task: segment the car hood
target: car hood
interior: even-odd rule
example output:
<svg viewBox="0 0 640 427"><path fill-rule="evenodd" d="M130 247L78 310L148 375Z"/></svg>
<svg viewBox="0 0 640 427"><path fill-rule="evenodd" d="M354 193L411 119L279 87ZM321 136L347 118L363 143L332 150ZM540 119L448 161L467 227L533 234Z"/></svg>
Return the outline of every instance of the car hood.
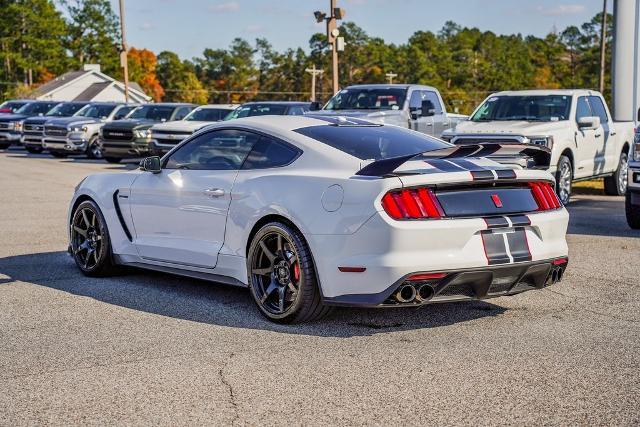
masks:
<svg viewBox="0 0 640 427"><path fill-rule="evenodd" d="M29 116L18 114L4 114L0 115L0 122L7 122L23 120L29 117Z"/></svg>
<svg viewBox="0 0 640 427"><path fill-rule="evenodd" d="M524 136L531 135L542 135L566 128L566 121L546 122L510 121L502 121L480 122L465 121L460 123L452 130L447 132L450 134L499 134L520 135Z"/></svg>
<svg viewBox="0 0 640 427"><path fill-rule="evenodd" d="M152 125L160 123L153 121L149 120L137 119L127 119L125 120L120 120L114 121L110 123L105 124L104 129L122 129L127 130L143 128L150 128Z"/></svg>
<svg viewBox="0 0 640 427"><path fill-rule="evenodd" d="M173 131L184 132L194 132L199 129L205 126L212 124L216 122L202 121L188 121L181 120L177 121L153 124L152 130Z"/></svg>
<svg viewBox="0 0 640 427"><path fill-rule="evenodd" d="M60 126L77 125L86 124L97 123L101 121L99 119L84 117L62 117L58 118L50 118L46 123L50 125Z"/></svg>
<svg viewBox="0 0 640 427"><path fill-rule="evenodd" d="M49 120L51 120L51 117L43 116L36 116L34 117L30 117L26 119L25 119L24 123L33 124L43 124Z"/></svg>
<svg viewBox="0 0 640 427"><path fill-rule="evenodd" d="M393 117L398 117L403 115L401 110L347 110L324 110L314 111L309 114L316 115L339 116L345 116L357 118L368 119L368 120L384 122L386 118Z"/></svg>

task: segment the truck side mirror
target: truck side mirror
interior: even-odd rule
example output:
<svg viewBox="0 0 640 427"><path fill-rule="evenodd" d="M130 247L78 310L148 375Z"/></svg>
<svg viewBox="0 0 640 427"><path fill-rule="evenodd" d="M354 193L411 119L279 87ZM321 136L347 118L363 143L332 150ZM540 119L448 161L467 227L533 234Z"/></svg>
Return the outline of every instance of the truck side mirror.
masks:
<svg viewBox="0 0 640 427"><path fill-rule="evenodd" d="M601 123L600 122L600 118L597 116L586 116L588 117L583 117L579 119L578 120L578 126L579 128L584 130L595 129L599 127Z"/></svg>
<svg viewBox="0 0 640 427"><path fill-rule="evenodd" d="M157 173L161 173L161 162L159 156L150 156L152 157L147 157L143 159L140 163L140 169L147 172Z"/></svg>
<svg viewBox="0 0 640 427"><path fill-rule="evenodd" d="M416 120L420 117L422 116L422 110L417 108L413 108L415 109L410 109L410 115L412 120Z"/></svg>
<svg viewBox="0 0 640 427"><path fill-rule="evenodd" d="M321 102L314 101L312 102L311 102L309 107L309 111L317 111L321 110L322 106L320 103Z"/></svg>
<svg viewBox="0 0 640 427"><path fill-rule="evenodd" d="M435 107L432 101L428 100L423 100L422 103L421 108L422 112L422 116L426 117L435 115Z"/></svg>

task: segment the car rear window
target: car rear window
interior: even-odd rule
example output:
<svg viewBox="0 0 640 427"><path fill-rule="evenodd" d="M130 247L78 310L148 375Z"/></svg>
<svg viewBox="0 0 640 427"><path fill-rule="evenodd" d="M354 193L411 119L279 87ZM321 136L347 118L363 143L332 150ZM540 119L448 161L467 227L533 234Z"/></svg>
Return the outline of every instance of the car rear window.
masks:
<svg viewBox="0 0 640 427"><path fill-rule="evenodd" d="M360 159L365 160L371 159L376 160L420 153L450 147L451 144L417 132L397 127L387 126L347 126L319 125L294 130L298 133L328 145Z"/></svg>

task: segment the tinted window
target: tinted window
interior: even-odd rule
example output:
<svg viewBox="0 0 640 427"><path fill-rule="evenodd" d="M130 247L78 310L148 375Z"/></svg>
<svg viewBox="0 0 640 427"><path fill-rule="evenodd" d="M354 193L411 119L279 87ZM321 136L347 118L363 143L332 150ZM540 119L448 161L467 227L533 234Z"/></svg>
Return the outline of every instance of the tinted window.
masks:
<svg viewBox="0 0 640 427"><path fill-rule="evenodd" d="M589 102L593 111L594 115L599 117L602 124L608 123L608 116L604 105L600 97L596 96L589 96Z"/></svg>
<svg viewBox="0 0 640 427"><path fill-rule="evenodd" d="M130 106L125 106L127 107L122 107L118 110L114 116L114 120L119 120L124 118L136 107Z"/></svg>
<svg viewBox="0 0 640 427"><path fill-rule="evenodd" d="M136 108L138 109L134 110L128 118L133 119L143 119L155 121L169 120L170 119L175 107L171 106L146 105Z"/></svg>
<svg viewBox="0 0 640 427"><path fill-rule="evenodd" d="M443 111L442 106L438 97L435 92L431 91L422 91L423 99L424 100L429 101L432 103L433 107L435 110L435 114L442 114Z"/></svg>
<svg viewBox="0 0 640 427"><path fill-rule="evenodd" d="M44 102L36 102L30 103L25 105L16 111L17 114L32 115L44 114L46 113L57 105L57 102L48 103Z"/></svg>
<svg viewBox="0 0 640 427"><path fill-rule="evenodd" d="M592 113L586 97L579 97L577 101L576 112L576 120L577 122L580 118L593 116L592 115Z"/></svg>
<svg viewBox="0 0 640 427"><path fill-rule="evenodd" d="M470 121L489 121L493 120L508 121L556 121L568 119L571 103L571 97L563 95L507 95L503 96L493 96L489 98L482 104L471 118Z"/></svg>
<svg viewBox="0 0 640 427"><path fill-rule="evenodd" d="M250 104L248 105L244 105L239 107L227 116L224 120L229 120L233 119L253 116L272 115L284 115L287 109L287 105L277 104Z"/></svg>
<svg viewBox="0 0 640 427"><path fill-rule="evenodd" d="M174 120L181 120L184 118L189 114L192 109L191 107L180 107L177 111L175 115Z"/></svg>
<svg viewBox="0 0 640 427"><path fill-rule="evenodd" d="M297 157L300 152L299 150L291 146L268 137L261 137L257 144L253 148L247 157L241 169L262 169L283 166L289 164Z"/></svg>
<svg viewBox="0 0 640 427"><path fill-rule="evenodd" d="M179 148L168 159L165 164L165 168L170 169L211 170L230 170L239 169L250 151L259 138L257 134L235 130L220 130L206 133L196 137Z"/></svg>
<svg viewBox="0 0 640 427"><path fill-rule="evenodd" d="M80 103L63 103L58 105L46 114L46 116L57 117L67 117L73 115L81 109L88 104Z"/></svg>
<svg viewBox="0 0 640 427"><path fill-rule="evenodd" d="M18 110L28 102L22 102L8 101L0 105L0 112L15 112Z"/></svg>
<svg viewBox="0 0 640 427"><path fill-rule="evenodd" d="M430 108L434 109L436 114L442 114L443 110L439 100L435 92L429 91L413 91L410 100L410 110L414 110L421 109L423 101L429 101L431 104Z"/></svg>
<svg viewBox="0 0 640 427"><path fill-rule="evenodd" d="M373 159L378 160L387 158L420 153L448 147L452 145L420 133L397 127L387 126L343 126L321 125L297 129L296 132L331 146L360 159Z"/></svg>
<svg viewBox="0 0 640 427"><path fill-rule="evenodd" d="M92 105L87 105L76 114L76 116L86 117L93 118L105 118L109 116L115 107L114 105L104 104L94 104Z"/></svg>
<svg viewBox="0 0 640 427"><path fill-rule="evenodd" d="M297 116L302 115L304 114L305 110L303 107L299 106L293 106L295 107L290 107L287 113L287 115L293 115Z"/></svg>
<svg viewBox="0 0 640 427"><path fill-rule="evenodd" d="M187 121L205 121L210 122L219 121L223 119L231 110L227 109L213 108L199 108L192 111L185 119Z"/></svg>
<svg viewBox="0 0 640 427"><path fill-rule="evenodd" d="M395 88L381 87L371 88L356 87L341 90L329 101L325 107L326 110L341 110L362 109L385 110L402 108L407 95L407 90L403 88Z"/></svg>

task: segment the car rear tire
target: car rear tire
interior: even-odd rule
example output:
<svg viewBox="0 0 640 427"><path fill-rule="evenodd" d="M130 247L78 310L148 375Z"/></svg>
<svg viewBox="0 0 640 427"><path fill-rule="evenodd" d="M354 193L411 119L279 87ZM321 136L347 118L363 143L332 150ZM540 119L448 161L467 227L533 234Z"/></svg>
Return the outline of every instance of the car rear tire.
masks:
<svg viewBox="0 0 640 427"><path fill-rule="evenodd" d="M34 154L39 154L43 152L43 148L42 147L32 146L25 146L25 148L29 153Z"/></svg>
<svg viewBox="0 0 640 427"><path fill-rule="evenodd" d="M76 264L83 274L93 277L101 277L113 275L118 272L117 266L113 262L109 235L107 226L103 216L98 206L92 200L87 200L78 205L73 214L70 226L71 234L71 253Z"/></svg>
<svg viewBox="0 0 640 427"><path fill-rule="evenodd" d="M571 196L573 172L570 159L566 155L561 155L558 164L555 179L556 177L556 192L563 205L568 204Z"/></svg>
<svg viewBox="0 0 640 427"><path fill-rule="evenodd" d="M0 143L0 150L4 150L8 149L11 145L10 143Z"/></svg>
<svg viewBox="0 0 640 427"><path fill-rule="evenodd" d="M606 195L621 196L626 193L628 182L628 153L622 152L620 156L618 168L612 176L604 178L604 190Z"/></svg>
<svg viewBox="0 0 640 427"><path fill-rule="evenodd" d="M330 313L331 307L323 306L314 264L311 252L302 234L290 226L276 222L265 224L257 233L250 243L247 260L248 281L251 294L261 313L270 320L279 323L301 323L320 319Z"/></svg>
<svg viewBox="0 0 640 427"><path fill-rule="evenodd" d="M60 152L56 151L50 151L50 153L53 157L58 158L65 158L67 157L67 153Z"/></svg>
<svg viewBox="0 0 640 427"><path fill-rule="evenodd" d="M108 163L115 164L120 163L122 159L121 158L109 157L104 157L104 161L105 159Z"/></svg>
<svg viewBox="0 0 640 427"><path fill-rule="evenodd" d="M97 136L94 136L89 142L87 146L86 153L87 157L90 159L99 159L103 158L102 151L100 144L99 144Z"/></svg>
<svg viewBox="0 0 640 427"><path fill-rule="evenodd" d="M640 205L635 205L631 203L631 193L627 191L625 198L625 209L627 222L629 226L633 229L640 229Z"/></svg>

